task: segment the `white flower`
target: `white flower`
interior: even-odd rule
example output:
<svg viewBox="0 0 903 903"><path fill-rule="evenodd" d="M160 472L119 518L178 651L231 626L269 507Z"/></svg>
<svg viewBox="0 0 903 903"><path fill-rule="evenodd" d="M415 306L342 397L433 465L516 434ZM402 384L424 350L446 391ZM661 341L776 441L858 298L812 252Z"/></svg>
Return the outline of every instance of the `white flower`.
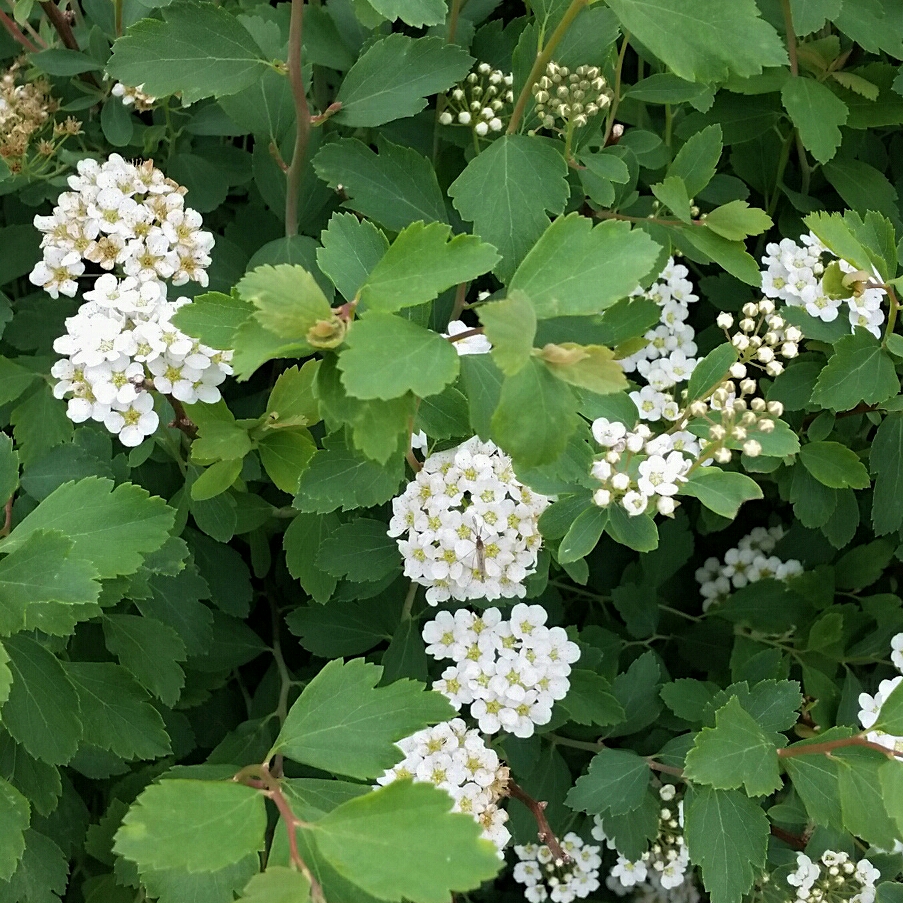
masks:
<svg viewBox="0 0 903 903"><path fill-rule="evenodd" d="M118 434L122 444L128 447L133 447L141 444L145 437L155 433L159 423L158 415L153 411L153 397L147 392L142 392L128 404L124 405L116 404L103 421L110 432Z"/></svg>
<svg viewBox="0 0 903 903"><path fill-rule="evenodd" d="M459 355L478 354L484 354L489 352L493 346L483 334L477 334L451 343ZM472 327L459 320L453 320L448 323L447 333L443 333L443 337L448 338L470 331Z"/></svg>

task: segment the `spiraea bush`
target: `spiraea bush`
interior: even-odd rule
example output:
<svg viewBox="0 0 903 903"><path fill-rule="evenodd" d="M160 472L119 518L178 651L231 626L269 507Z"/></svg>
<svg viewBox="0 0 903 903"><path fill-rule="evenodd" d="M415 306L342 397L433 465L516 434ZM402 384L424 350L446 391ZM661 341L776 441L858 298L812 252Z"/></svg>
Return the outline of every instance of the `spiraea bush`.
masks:
<svg viewBox="0 0 903 903"><path fill-rule="evenodd" d="M626 903L903 903L903 337L898 330L903 257L903 7L898 0L251 0L0 0L0 779L0 903L465 903L628 899Z"/></svg>

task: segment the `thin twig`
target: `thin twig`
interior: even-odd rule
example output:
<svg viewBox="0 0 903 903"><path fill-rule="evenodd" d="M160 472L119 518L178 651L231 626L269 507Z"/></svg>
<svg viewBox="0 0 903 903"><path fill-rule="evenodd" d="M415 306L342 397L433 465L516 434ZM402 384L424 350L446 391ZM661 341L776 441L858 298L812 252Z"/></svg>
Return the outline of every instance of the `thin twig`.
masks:
<svg viewBox="0 0 903 903"><path fill-rule="evenodd" d="M190 439L195 439L198 431L197 425L189 418L181 401L170 395L165 396L172 406L176 416L169 426L180 430Z"/></svg>
<svg viewBox="0 0 903 903"><path fill-rule="evenodd" d="M458 320L465 309L466 303L466 296L469 283L463 282L457 285L453 308L449 320L451 321Z"/></svg>
<svg viewBox="0 0 903 903"><path fill-rule="evenodd" d="M4 507L4 523L2 529L0 529L0 537L7 537L11 531L12 525L12 514L14 499L12 495L5 504Z"/></svg>
<svg viewBox="0 0 903 903"><path fill-rule="evenodd" d="M791 9L790 0L781 0L781 4L783 13L791 75L796 76L799 74L799 70L797 44Z"/></svg>
<svg viewBox="0 0 903 903"><path fill-rule="evenodd" d="M67 48L78 51L80 49L77 41L73 33L71 26L65 13L56 6L52 0L46 0L40 4L50 22L59 35L63 43Z"/></svg>
<svg viewBox="0 0 903 903"><path fill-rule="evenodd" d="M806 755L828 754L836 749L853 746L862 747L875 750L884 754L890 759L903 758L903 753L898 753L879 744L868 740L859 734L855 736L805 745L777 749L777 755L781 758L789 758Z"/></svg>
<svg viewBox="0 0 903 903"><path fill-rule="evenodd" d="M484 327L477 327L452 335L446 336L447 340L452 343L460 341L475 336L484 334Z"/></svg>
<svg viewBox="0 0 903 903"><path fill-rule="evenodd" d="M622 76L622 72L626 51L630 38L630 33L625 31L623 37L622 43L618 58L615 77L615 83L613 89L613 95L606 121L606 127L602 143L603 147L607 147L615 124L615 119L620 100L620 96Z"/></svg>
<svg viewBox="0 0 903 903"><path fill-rule="evenodd" d="M39 53L39 48L29 40L14 21L4 12L0 9L0 22L11 36L22 46L28 51L32 53Z"/></svg>
<svg viewBox="0 0 903 903"><path fill-rule="evenodd" d="M302 72L302 48L304 0L291 0L288 69L296 116L296 128L295 143L286 181L285 230L287 238L298 234L298 199L303 168L307 157L307 149L311 125L311 119Z"/></svg>
<svg viewBox="0 0 903 903"><path fill-rule="evenodd" d="M771 823L770 828L770 833L786 843L793 848L799 851L805 850L807 843L806 838L798 835L793 834Z"/></svg>
<svg viewBox="0 0 903 903"><path fill-rule="evenodd" d="M535 800L513 781L509 780L507 786L507 795L518 800L528 808L536 821L538 829L537 833L538 839L548 847L555 859L564 862L569 862L571 858L562 848L546 817L545 812L548 802Z"/></svg>

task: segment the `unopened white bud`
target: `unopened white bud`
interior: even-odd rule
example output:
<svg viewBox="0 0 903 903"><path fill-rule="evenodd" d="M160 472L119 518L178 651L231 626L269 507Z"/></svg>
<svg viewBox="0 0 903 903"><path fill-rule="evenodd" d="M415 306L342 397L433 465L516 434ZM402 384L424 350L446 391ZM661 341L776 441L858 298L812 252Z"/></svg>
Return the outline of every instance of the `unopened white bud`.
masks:
<svg viewBox="0 0 903 903"><path fill-rule="evenodd" d="M760 398L755 398L751 400L750 405L751 409L756 412L762 412L766 410L766 403L764 399Z"/></svg>
<svg viewBox="0 0 903 903"><path fill-rule="evenodd" d="M616 464L620 461L621 457L620 451L611 450L606 453L605 458L606 461L611 464Z"/></svg>
<svg viewBox="0 0 903 903"><path fill-rule="evenodd" d="M781 352L782 356L787 359L792 359L798 355L798 345L794 342L786 342L782 345Z"/></svg>
<svg viewBox="0 0 903 903"><path fill-rule="evenodd" d="M792 342L799 342L802 338L802 332L796 326L790 326L785 331L785 340Z"/></svg>
<svg viewBox="0 0 903 903"><path fill-rule="evenodd" d="M743 451L750 457L756 457L760 455L762 450L761 444L755 440L748 440L743 445Z"/></svg>
<svg viewBox="0 0 903 903"><path fill-rule="evenodd" d="M461 111L458 115L458 123L465 125L469 125L471 122L471 114L466 111Z"/></svg>
<svg viewBox="0 0 903 903"><path fill-rule="evenodd" d="M756 328L756 324L754 320L750 318L743 318L739 324L739 328L745 333L750 333L754 332Z"/></svg>
<svg viewBox="0 0 903 903"><path fill-rule="evenodd" d="M772 377L777 377L784 371L784 364L776 360L766 364L766 374Z"/></svg>
<svg viewBox="0 0 903 903"><path fill-rule="evenodd" d="M758 360L763 363L767 364L773 361L775 356L772 348L768 346L763 346L759 348L756 355Z"/></svg>
<svg viewBox="0 0 903 903"><path fill-rule="evenodd" d="M502 130L503 125L502 121L496 117L489 121L489 126L490 130L494 132L498 132Z"/></svg>
<svg viewBox="0 0 903 903"><path fill-rule="evenodd" d="M763 338L764 343L768 345L774 346L779 342L779 338L777 332L770 331L765 334Z"/></svg>
<svg viewBox="0 0 903 903"><path fill-rule="evenodd" d="M718 448L714 454L714 460L718 463L729 463L731 459L731 453L730 449L724 448Z"/></svg>
<svg viewBox="0 0 903 903"><path fill-rule="evenodd" d="M664 516L672 516L676 508L676 501L672 497L660 496L657 501L657 507L658 513Z"/></svg>
<svg viewBox="0 0 903 903"><path fill-rule="evenodd" d="M740 426L735 426L731 431L731 439L738 441L744 441L747 437L747 433L746 429Z"/></svg>
<svg viewBox="0 0 903 903"><path fill-rule="evenodd" d="M758 302L759 312L763 314L768 315L774 312L775 308L774 302L766 298Z"/></svg>
<svg viewBox="0 0 903 903"><path fill-rule="evenodd" d="M763 418L758 421L758 430L763 433L768 434L772 433L775 428L775 422L772 420Z"/></svg>
<svg viewBox="0 0 903 903"><path fill-rule="evenodd" d="M708 412L708 406L705 402L700 400L692 403L689 407L689 413L695 417L704 417Z"/></svg>
<svg viewBox="0 0 903 903"><path fill-rule="evenodd" d="M743 363L737 362L730 366L730 375L736 379L743 379L747 373L747 368Z"/></svg>
<svg viewBox="0 0 903 903"><path fill-rule="evenodd" d="M742 306L742 312L746 318L751 318L757 316L759 313L759 306L753 302L749 302Z"/></svg>
<svg viewBox="0 0 903 903"><path fill-rule="evenodd" d="M716 319L716 322L719 327L726 330L731 328L734 322L734 318L729 312L721 312Z"/></svg>
<svg viewBox="0 0 903 903"><path fill-rule="evenodd" d="M474 130L477 135L481 137L485 136L489 132L489 127L487 123L481 121L474 126Z"/></svg>
<svg viewBox="0 0 903 903"><path fill-rule="evenodd" d="M623 491L629 488L630 484L630 479L628 475L624 473L615 473L611 479L611 483L614 488L619 491Z"/></svg>
<svg viewBox="0 0 903 903"><path fill-rule="evenodd" d="M724 439L726 435L726 431L724 427L718 424L711 426L710 433L710 438L714 441L720 441Z"/></svg>
<svg viewBox="0 0 903 903"><path fill-rule="evenodd" d="M776 417L782 417L784 410L783 403L776 401L769 401L767 404L767 409L768 413Z"/></svg>
<svg viewBox="0 0 903 903"><path fill-rule="evenodd" d="M444 125L448 125L452 124L454 120L452 115L449 111L445 111L439 115L439 120L440 124Z"/></svg>
<svg viewBox="0 0 903 903"><path fill-rule="evenodd" d="M732 337L731 343L738 351L743 352L749 347L750 342L747 336L741 334L737 334Z"/></svg>
<svg viewBox="0 0 903 903"><path fill-rule="evenodd" d="M593 500L596 505L600 507L607 507L611 501L611 494L609 490L605 489L599 489L594 492Z"/></svg>
<svg viewBox="0 0 903 903"><path fill-rule="evenodd" d="M757 389L756 381L752 379L746 379L741 382L740 387L742 394L754 394Z"/></svg>

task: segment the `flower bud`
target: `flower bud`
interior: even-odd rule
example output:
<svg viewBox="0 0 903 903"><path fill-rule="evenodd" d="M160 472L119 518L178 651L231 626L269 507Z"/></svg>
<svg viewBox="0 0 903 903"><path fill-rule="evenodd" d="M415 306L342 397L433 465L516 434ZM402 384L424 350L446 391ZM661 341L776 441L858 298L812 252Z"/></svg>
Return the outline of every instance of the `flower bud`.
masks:
<svg viewBox="0 0 903 903"><path fill-rule="evenodd" d="M774 312L775 308L774 302L771 300L766 298L758 302L759 312L762 314L768 315Z"/></svg>
<svg viewBox="0 0 903 903"><path fill-rule="evenodd" d="M751 318L757 316L759 313L759 306L753 302L749 302L742 306L742 312L746 318Z"/></svg>
<svg viewBox="0 0 903 903"><path fill-rule="evenodd" d="M760 362L767 364L774 360L775 356L772 348L766 345L764 345L758 349L756 356Z"/></svg>
<svg viewBox="0 0 903 903"><path fill-rule="evenodd" d="M714 454L714 458L717 463L729 463L732 455L730 449L724 448L718 448Z"/></svg>
<svg viewBox="0 0 903 903"><path fill-rule="evenodd" d="M799 342L802 338L802 334L801 330L794 326L790 326L785 331L785 340L792 342Z"/></svg>
<svg viewBox="0 0 903 903"><path fill-rule="evenodd" d="M782 356L787 359L792 359L798 355L798 345L794 342L786 342L782 345L781 352Z"/></svg>
<svg viewBox="0 0 903 903"><path fill-rule="evenodd" d="M611 501L611 494L609 490L605 489L597 489L593 495L593 500L596 505L600 507L607 507Z"/></svg>
<svg viewBox="0 0 903 903"><path fill-rule="evenodd" d="M726 330L731 328L734 322L734 318L729 312L721 312L716 319L716 322L719 327Z"/></svg>
<svg viewBox="0 0 903 903"><path fill-rule="evenodd" d="M742 332L747 333L751 333L755 331L756 327L755 321L749 318L745 318L740 321L739 326Z"/></svg>
<svg viewBox="0 0 903 903"><path fill-rule="evenodd" d="M739 362L737 362L730 366L730 375L736 379L743 379L747 373L747 369L745 365Z"/></svg>
<svg viewBox="0 0 903 903"><path fill-rule="evenodd" d="M615 473L611 479L611 484L616 490L623 491L629 488L630 484L630 477L625 473Z"/></svg>
<svg viewBox="0 0 903 903"><path fill-rule="evenodd" d="M751 400L750 405L751 409L756 412L764 412L766 409L766 401L761 398L755 398Z"/></svg>
<svg viewBox="0 0 903 903"><path fill-rule="evenodd" d="M458 115L458 123L465 125L469 125L471 122L471 114L466 111L461 111Z"/></svg>
<svg viewBox="0 0 903 903"><path fill-rule="evenodd" d="M474 126L474 131L478 136L483 137L488 133L489 127L487 123L481 121Z"/></svg>
<svg viewBox="0 0 903 903"><path fill-rule="evenodd" d="M757 385L755 379L745 379L740 385L741 393L750 395L755 393L757 389Z"/></svg>
<svg viewBox="0 0 903 903"><path fill-rule="evenodd" d="M664 516L672 516L676 508L676 500L671 497L664 496L660 496L657 501L657 507L658 513Z"/></svg>
<svg viewBox="0 0 903 903"><path fill-rule="evenodd" d="M748 440L743 445L743 452L751 457L756 457L760 455L762 450L761 444L755 440Z"/></svg>
<svg viewBox="0 0 903 903"><path fill-rule="evenodd" d="M784 364L775 360L767 364L765 369L767 374L772 377L777 377L784 371Z"/></svg>
<svg viewBox="0 0 903 903"><path fill-rule="evenodd" d="M450 125L453 121L453 117L451 113L447 111L440 114L439 119L440 124L445 125Z"/></svg>

